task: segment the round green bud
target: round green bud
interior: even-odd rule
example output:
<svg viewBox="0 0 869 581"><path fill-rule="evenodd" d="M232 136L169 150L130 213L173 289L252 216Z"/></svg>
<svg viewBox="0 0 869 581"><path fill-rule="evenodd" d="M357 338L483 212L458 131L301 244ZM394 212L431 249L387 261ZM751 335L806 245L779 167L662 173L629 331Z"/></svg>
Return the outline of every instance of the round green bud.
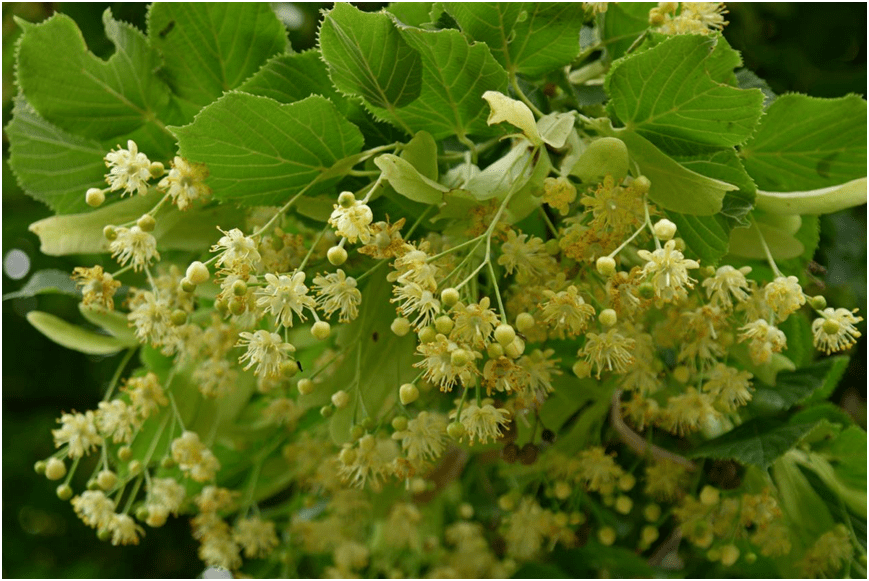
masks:
<svg viewBox="0 0 869 581"><path fill-rule="evenodd" d="M87 490L92 491L100 490L100 487L96 480L91 480L87 482L86 486Z"/></svg>
<svg viewBox="0 0 869 581"><path fill-rule="evenodd" d="M647 525L642 528L641 534L641 540L644 546L649 546L658 539L659 535L659 530L655 526Z"/></svg>
<svg viewBox="0 0 869 581"><path fill-rule="evenodd" d="M391 331L397 336L402 337L406 335L410 330L410 325L409 320L403 317L398 318L394 319L390 326Z"/></svg>
<svg viewBox="0 0 869 581"><path fill-rule="evenodd" d="M118 480L118 478L116 474L110 470L104 470L99 472L97 476L96 481L100 488L105 491L109 490L115 486Z"/></svg>
<svg viewBox="0 0 869 581"><path fill-rule="evenodd" d="M186 271L186 278L195 285L203 284L209 280L210 274L208 267L200 261L193 261L188 267Z"/></svg>
<svg viewBox="0 0 869 581"><path fill-rule="evenodd" d="M161 459L160 464L162 468L168 470L172 469L176 467L176 463L174 459L170 456L166 456Z"/></svg>
<svg viewBox="0 0 869 581"><path fill-rule="evenodd" d="M339 459L345 466L350 465L354 463L357 457L357 451L353 448L343 448L339 454ZM353 440L359 439L360 436Z"/></svg>
<svg viewBox="0 0 869 581"><path fill-rule="evenodd" d="M614 258L608 256L604 256L597 259L596 264L596 268L598 272L602 275L607 276L611 276L615 274L616 270L616 262Z"/></svg>
<svg viewBox="0 0 869 581"><path fill-rule="evenodd" d="M460 298L459 291L456 289L451 287L444 289L441 293L441 300L445 308L450 308L458 302Z"/></svg>
<svg viewBox="0 0 869 581"><path fill-rule="evenodd" d="M294 377L299 371L299 365L297 361L293 360L288 360L281 363L280 367L280 371L282 375L288 378Z"/></svg>
<svg viewBox="0 0 869 581"><path fill-rule="evenodd" d="M662 512L661 507L657 504L652 503L648 505L644 508L643 515L646 520L650 522L656 522L661 516Z"/></svg>
<svg viewBox="0 0 869 581"><path fill-rule="evenodd" d="M182 291L186 293L193 293L196 289L196 285L191 282L188 278L185 277L181 279L180 286ZM217 302L215 302L215 306L217 307Z"/></svg>
<svg viewBox="0 0 869 581"><path fill-rule="evenodd" d="M701 273L706 277L711 277L715 275L716 271L715 267L710 266L706 266L701 269Z"/></svg>
<svg viewBox="0 0 869 581"><path fill-rule="evenodd" d="M113 241L117 239L117 231L115 226L111 225L106 225L103 230L103 235L105 239L109 241Z"/></svg>
<svg viewBox="0 0 869 581"><path fill-rule="evenodd" d="M344 191L339 194L338 199L338 204L345 209L353 206L356 200L355 196L352 192L348 191Z"/></svg>
<svg viewBox="0 0 869 581"><path fill-rule="evenodd" d="M631 474L627 473L621 476L618 481L618 486L620 490L627 492L634 488L636 481L636 477Z"/></svg>
<svg viewBox="0 0 869 581"><path fill-rule="evenodd" d="M504 348L505 354L508 357L512 359L516 359L520 357L524 352L525 348L525 343L520 337L515 337L511 343Z"/></svg>
<svg viewBox="0 0 869 581"><path fill-rule="evenodd" d="M65 464L63 461L57 458L51 458L46 462L45 475L48 480L58 480L64 477L67 472Z"/></svg>
<svg viewBox="0 0 869 581"><path fill-rule="evenodd" d="M97 538L101 541L106 542L110 540L111 536L111 532L107 529L102 529L97 532Z"/></svg>
<svg viewBox="0 0 869 581"><path fill-rule="evenodd" d="M617 314L614 309L605 309L600 313L598 318L601 324L605 326L610 327L616 324L618 319Z"/></svg>
<svg viewBox="0 0 869 581"><path fill-rule="evenodd" d="M321 407L320 412L321 416L325 418L328 418L332 416L334 412L334 407L330 405L326 405L326 406Z"/></svg>
<svg viewBox="0 0 869 581"><path fill-rule="evenodd" d="M158 161L154 161L149 166L149 172L152 178L158 178L163 176L165 172L165 168L164 164Z"/></svg>
<svg viewBox="0 0 869 581"><path fill-rule="evenodd" d="M638 292L639 296L643 299L652 299L655 295L655 289L652 283L648 282L642 282L638 287Z"/></svg>
<svg viewBox="0 0 869 581"><path fill-rule="evenodd" d="M327 252L327 258L330 263L335 266L339 266L343 265L346 261L348 256L347 251L342 247L337 245L330 248Z"/></svg>
<svg viewBox="0 0 869 581"><path fill-rule="evenodd" d="M517 336L512 326L505 324L499 324L494 331L494 339L505 348L511 344Z"/></svg>
<svg viewBox="0 0 869 581"><path fill-rule="evenodd" d="M718 489L709 485L705 485L702 490L699 497L702 504L709 506L712 506L718 504L720 497L720 493Z"/></svg>
<svg viewBox="0 0 869 581"><path fill-rule="evenodd" d="M473 518L474 512L473 506L466 502L461 504L458 508L458 513L460 517L466 520Z"/></svg>
<svg viewBox="0 0 869 581"><path fill-rule="evenodd" d="M681 238L674 238L675 245L675 249L679 251L680 252L684 252L686 249L686 245L685 241Z"/></svg>
<svg viewBox="0 0 869 581"><path fill-rule="evenodd" d="M744 559L746 563L750 565L756 562L758 557L756 553L750 552L745 555Z"/></svg>
<svg viewBox="0 0 869 581"><path fill-rule="evenodd" d="M136 224L142 231L147 232L151 232L155 230L156 224L156 219L149 214L145 214L138 219Z"/></svg>
<svg viewBox="0 0 869 581"><path fill-rule="evenodd" d="M221 315L225 315L228 311L228 303L226 299L222 298L217 298L214 303L215 308Z"/></svg>
<svg viewBox="0 0 869 581"><path fill-rule="evenodd" d="M311 327L311 333L315 338L319 340L323 340L327 339L330 335L331 331L331 327L329 323L325 321L318 321Z"/></svg>
<svg viewBox="0 0 869 581"><path fill-rule="evenodd" d="M821 295L813 296L809 301L810 307L816 310L821 310L827 307L827 301L825 297Z"/></svg>
<svg viewBox="0 0 869 581"><path fill-rule="evenodd" d="M466 432L465 426L461 423L457 421L454 421L447 426L447 434L452 438L457 440L462 438Z"/></svg>
<svg viewBox="0 0 869 581"><path fill-rule="evenodd" d="M315 384L311 379L305 378L298 380L297 387L298 390L301 395L308 395L314 392Z"/></svg>
<svg viewBox="0 0 869 581"><path fill-rule="evenodd" d="M606 546L610 546L615 542L616 538L616 531L611 527L607 526L599 529L597 533L598 538L601 543Z"/></svg>
<svg viewBox="0 0 869 581"><path fill-rule="evenodd" d="M34 463L34 470L37 474L42 475L44 475L46 470L46 461L42 460L40 460Z"/></svg>
<svg viewBox="0 0 869 581"><path fill-rule="evenodd" d="M560 253L561 249L559 243L557 239L549 239L545 244L545 249L547 253L551 256L556 256Z"/></svg>
<svg viewBox="0 0 869 581"><path fill-rule="evenodd" d="M450 354L450 362L453 367L461 367L468 364L472 359L472 355L467 351L463 349L454 349Z"/></svg>
<svg viewBox="0 0 869 581"><path fill-rule="evenodd" d="M246 311L247 305L246 301L236 298L229 303L229 310L231 314L238 316L242 315Z"/></svg>
<svg viewBox="0 0 869 581"><path fill-rule="evenodd" d="M584 360L580 360L575 363L572 368L573 373L576 377L581 379L589 377L591 373L592 367L590 363Z"/></svg>
<svg viewBox="0 0 869 581"><path fill-rule="evenodd" d="M535 323L534 317L529 313L523 312L516 316L516 328L518 331L523 333L528 331L534 327Z"/></svg>
<svg viewBox="0 0 869 581"><path fill-rule="evenodd" d="M142 472L143 467L142 463L138 460L132 460L128 465L128 470L131 475L137 475Z"/></svg>
<svg viewBox="0 0 869 581"><path fill-rule="evenodd" d="M353 442L361 438L365 434L365 430L362 425L356 424L351 427L350 432L350 437Z"/></svg>
<svg viewBox="0 0 869 581"><path fill-rule="evenodd" d="M391 424L394 430L399 431L403 431L407 429L408 425L408 419L404 416L397 416L392 420Z"/></svg>
<svg viewBox="0 0 869 581"><path fill-rule="evenodd" d="M348 393L343 390L339 390L332 395L331 398L332 403L336 408L340 409L345 407L348 405L350 398Z"/></svg>
<svg viewBox="0 0 869 581"><path fill-rule="evenodd" d="M639 176L633 180L632 186L635 191L640 194L646 194L650 190L651 184L650 180L645 176Z"/></svg>
<svg viewBox="0 0 869 581"><path fill-rule="evenodd" d="M150 511L143 505L138 507L135 511L135 515L137 519L142 522L146 521L150 515Z"/></svg>
<svg viewBox="0 0 869 581"><path fill-rule="evenodd" d="M504 348L500 344L496 342L492 342L487 345L487 354L490 359L496 359L504 355Z"/></svg>
<svg viewBox="0 0 869 581"><path fill-rule="evenodd" d="M238 297L244 296L248 290L248 286L246 282L242 280L235 280L231 286L231 290L233 294Z"/></svg>
<svg viewBox="0 0 869 581"><path fill-rule="evenodd" d="M277 252L281 251L285 245L284 240L282 236L274 235L270 239L269 243L272 249Z"/></svg>
<svg viewBox="0 0 869 581"><path fill-rule="evenodd" d="M721 561L722 565L729 567L736 563L739 557L740 553L739 549L734 545L730 544L725 546L720 549L721 555Z"/></svg>
<svg viewBox="0 0 869 581"><path fill-rule="evenodd" d="M654 224L653 229L655 235L661 240L667 241L673 238L677 230L677 226L669 220L665 219L662 219Z"/></svg>
<svg viewBox="0 0 869 581"><path fill-rule="evenodd" d="M188 316L186 312L180 309L176 309L171 313L170 318L170 322L175 326L179 326L184 325L187 321Z"/></svg>
<svg viewBox="0 0 869 581"><path fill-rule="evenodd" d="M443 315L435 319L435 328L437 332L446 335L450 333L453 328L454 324L453 320L447 315Z"/></svg>
<svg viewBox="0 0 869 581"><path fill-rule="evenodd" d="M94 207L98 207L104 203L105 199L105 195L104 191L98 188L89 188L86 193L86 202L89 206Z"/></svg>
<svg viewBox="0 0 869 581"><path fill-rule="evenodd" d="M625 495L621 495L616 499L615 504L615 510L621 514L626 515L630 513L633 507L633 502L631 498Z"/></svg>
<svg viewBox="0 0 869 581"><path fill-rule="evenodd" d="M118 449L118 457L121 462L126 462L132 459L133 454L131 448L128 446L124 446Z"/></svg>
<svg viewBox="0 0 869 581"><path fill-rule="evenodd" d="M419 397L419 390L413 383L406 383L401 385L399 391L399 398L401 403L406 406L416 401Z"/></svg>
<svg viewBox="0 0 869 581"><path fill-rule="evenodd" d="M371 431L377 426L376 422L373 417L368 416L363 419L359 424L367 431Z"/></svg>
<svg viewBox="0 0 869 581"><path fill-rule="evenodd" d="M437 333L435 329L431 326L427 326L418 331L418 338L421 343L429 343L435 340Z"/></svg>

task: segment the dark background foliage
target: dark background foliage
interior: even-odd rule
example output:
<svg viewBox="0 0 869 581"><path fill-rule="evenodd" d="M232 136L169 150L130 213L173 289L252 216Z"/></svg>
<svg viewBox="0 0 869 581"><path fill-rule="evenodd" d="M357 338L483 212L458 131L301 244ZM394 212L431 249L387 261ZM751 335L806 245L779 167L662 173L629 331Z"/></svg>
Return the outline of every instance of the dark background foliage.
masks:
<svg viewBox="0 0 869 581"><path fill-rule="evenodd" d="M150 530L138 547L113 548L101 542L74 515L68 504L54 497L54 485L32 471L33 462L53 452L50 432L61 410L93 410L120 357L96 358L69 351L48 341L28 324L23 315L37 307L74 321L80 318L73 298L45 295L38 298L3 301L3 512L3 576L21 578L54 577L194 577L202 571L187 521L175 518L160 530ZM866 5L862 3L753 3L731 4L725 36L743 55L746 66L768 81L775 93L794 91L820 97L837 97L851 92L866 95ZM815 274L832 306L858 306L866 314L866 207L823 217ZM32 272L48 267L71 271L74 266L93 264L95 259L41 256L36 237L27 231L27 225L50 214L47 208L22 194L7 166L8 140L3 134L3 295L21 287ZM13 85L14 44L20 33L13 15L35 23L57 12L66 13L77 21L92 52L104 57L113 50L102 30L101 13L109 6L116 17L144 28L145 4L119 3L4 3L2 9L3 39L3 126L10 120ZM851 368L833 398L865 426L866 362L865 337L856 348ZM299 51L314 45L319 10L329 5L314 3L276 6L287 25L292 46ZM9 251L22 250L30 260L25 275L13 279L5 265ZM364 3L358 6L375 11L384 4ZM80 491L85 482L74 478L73 486ZM80 477L91 471L85 466Z"/></svg>

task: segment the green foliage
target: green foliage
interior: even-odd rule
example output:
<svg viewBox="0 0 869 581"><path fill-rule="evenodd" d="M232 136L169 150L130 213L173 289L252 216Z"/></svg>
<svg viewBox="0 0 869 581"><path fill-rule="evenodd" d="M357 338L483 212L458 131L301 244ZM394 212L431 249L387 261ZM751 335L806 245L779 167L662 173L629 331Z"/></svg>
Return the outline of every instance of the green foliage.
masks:
<svg viewBox="0 0 869 581"><path fill-rule="evenodd" d="M801 438L810 432L815 424L808 423L792 424L768 418L754 418L734 429L724 435L701 444L690 453L690 457L699 458L732 459L744 464L749 464L767 468L778 458L797 444Z"/></svg>

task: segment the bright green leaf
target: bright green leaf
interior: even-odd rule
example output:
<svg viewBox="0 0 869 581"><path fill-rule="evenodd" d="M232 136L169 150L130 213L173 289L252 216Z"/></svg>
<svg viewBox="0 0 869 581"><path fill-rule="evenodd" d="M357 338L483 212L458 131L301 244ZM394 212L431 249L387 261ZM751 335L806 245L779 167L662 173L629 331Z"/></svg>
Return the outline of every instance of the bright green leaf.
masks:
<svg viewBox="0 0 869 581"><path fill-rule="evenodd" d="M201 107L217 99L225 92L235 88L252 75L274 54L284 51L287 46L286 30L270 6L265 3L223 3L155 2L148 13L148 35L152 46L162 52L164 72L168 83L178 96Z"/></svg>
<svg viewBox="0 0 869 581"><path fill-rule="evenodd" d="M239 86L239 91L270 98L281 103L293 103L315 94L329 98L337 105L339 100L344 100L337 91L329 78L327 68L318 50L312 49L304 52L289 54L280 54L273 57L252 76Z"/></svg>
<svg viewBox="0 0 869 581"><path fill-rule="evenodd" d="M685 240L689 253L697 256L703 265L715 266L721 258L728 253L731 228L727 221L722 215L706 216L700 216L667 211L666 215L677 227L678 236Z"/></svg>
<svg viewBox="0 0 869 581"><path fill-rule="evenodd" d="M80 296L80 293L76 290L76 286L69 272L63 271L56 269L44 269L34 273L23 287L17 291L9 293L3 296L2 300L6 300L18 298L27 298L42 294L60 294L74 296Z"/></svg>
<svg viewBox="0 0 869 581"><path fill-rule="evenodd" d="M85 319L106 331L123 342L133 345L137 344L136 335L125 313L107 310L100 307L86 306L83 303L79 303L79 310Z"/></svg>
<svg viewBox="0 0 869 581"><path fill-rule="evenodd" d="M579 53L579 35L584 15L582 10L572 3L517 3L475 2L471 3L445 3L445 8L461 27L462 31L474 40L484 42L489 46L495 59L509 71L532 75L540 75L570 63Z"/></svg>
<svg viewBox="0 0 869 581"><path fill-rule="evenodd" d="M479 43L470 44L464 35L455 30L426 31L410 28L401 29L401 37L420 54L423 71L421 93L416 100L396 110L376 110L382 118L397 118L399 126L407 127L414 131L427 130L434 138L439 139L452 135L482 135L494 133L486 123L488 108L481 96L488 90L506 92L507 75L503 68L495 61L486 45Z"/></svg>
<svg viewBox="0 0 869 581"><path fill-rule="evenodd" d="M332 166L359 152L363 144L362 135L356 127L345 119L327 99L314 95L296 103L282 105L270 99L242 93L232 92L203 109L192 124L173 129L178 136L181 155L193 161L208 164L209 182L217 199L251 205L281 204L315 180L321 180L320 189L327 187L331 179L322 179Z"/></svg>
<svg viewBox="0 0 869 581"><path fill-rule="evenodd" d="M386 10L404 25L419 27L432 22L431 14L433 2L391 2Z"/></svg>
<svg viewBox="0 0 869 581"><path fill-rule="evenodd" d="M438 146L431 134L426 131L420 131L406 144L402 148L400 157L411 164L421 175L431 180L438 181Z"/></svg>
<svg viewBox="0 0 869 581"><path fill-rule="evenodd" d="M109 141L125 139L138 130L134 137L142 151L154 156L161 154L168 158L172 153L174 138L165 128L165 123L181 121L180 113L166 84L155 75L160 59L143 34L132 26L115 20L108 9L102 16L106 34L115 46L116 52L105 62L88 51L81 33L72 19L59 13L37 25L26 25L19 46L17 63L18 83L28 101L45 120L66 131L90 138Z"/></svg>
<svg viewBox="0 0 869 581"><path fill-rule="evenodd" d="M766 259L766 254L764 248L764 241L774 259L789 259L798 257L803 254L805 247L796 237L781 228L762 222L757 222L756 227L733 229L730 234L730 253L735 256L758 259Z"/></svg>
<svg viewBox="0 0 869 581"><path fill-rule="evenodd" d="M786 410L801 401L824 401L836 386L848 365L849 357L831 357L793 371L783 371L777 374L775 387L756 385L756 390L750 405L767 413Z"/></svg>
<svg viewBox="0 0 869 581"><path fill-rule="evenodd" d="M778 458L797 444L801 438L811 430L814 424L791 425L768 418L755 418L719 437L708 441L695 448L688 456L695 458L705 457L717 459L732 459L744 464L753 464L765 469Z"/></svg>
<svg viewBox="0 0 869 581"><path fill-rule="evenodd" d="M27 314L27 319L37 330L56 343L62 346L82 353L94 355L109 355L136 344L135 340L128 342L115 337L97 333L69 323L51 314L38 311L32 311Z"/></svg>
<svg viewBox="0 0 869 581"><path fill-rule="evenodd" d="M602 20L601 33L601 40L606 50L609 60L613 61L623 56L627 50L645 30L649 28L649 12L652 7L649 3L639 2L615 2L609 4L606 12L598 17Z"/></svg>
<svg viewBox="0 0 869 581"><path fill-rule="evenodd" d="M15 100L12 120L5 129L10 141L10 165L24 191L32 197L47 204L58 214L86 210L85 193L89 187L106 187L105 178L106 168L103 158L107 152L97 141L76 136L59 129L45 120L19 95Z"/></svg>
<svg viewBox="0 0 869 581"><path fill-rule="evenodd" d="M667 151L676 152L700 148L729 147L743 143L751 134L762 112L763 94L758 90L743 90L716 81L712 75L720 76L728 66L730 71L741 63L738 54L730 48L716 48L719 38L696 35L680 35L668 39L642 53L625 57L614 63L605 81L605 88L611 99L609 108L627 128L636 131Z"/></svg>
<svg viewBox="0 0 869 581"><path fill-rule="evenodd" d="M867 135L866 124L867 109L865 100L854 95L836 99L824 99L789 93L777 98L768 109L754 135L741 149L740 153L747 171L754 179L760 189L775 192L797 192L833 186L866 176Z"/></svg>
<svg viewBox="0 0 869 581"><path fill-rule="evenodd" d="M735 185L701 175L684 167L665 154L648 140L633 131L617 130L614 134L627 145L632 160L637 163L643 175L650 179L651 187L648 195L651 201L663 208L684 214L711 215L720 211L726 192L738 189Z"/></svg>
<svg viewBox="0 0 869 581"><path fill-rule="evenodd" d="M392 112L397 108L408 104L419 97L422 84L422 66L420 56L401 36L388 15L383 13L374 14L362 12L348 4L339 3L324 16L319 35L320 49L327 64L334 84L342 92L361 96L370 104Z"/></svg>

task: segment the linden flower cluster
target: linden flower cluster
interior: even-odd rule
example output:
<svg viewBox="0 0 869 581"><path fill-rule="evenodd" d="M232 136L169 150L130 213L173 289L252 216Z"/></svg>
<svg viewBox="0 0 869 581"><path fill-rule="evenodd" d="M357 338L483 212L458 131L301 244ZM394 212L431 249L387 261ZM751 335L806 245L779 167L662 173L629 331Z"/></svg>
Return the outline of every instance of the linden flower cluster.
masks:
<svg viewBox="0 0 869 581"><path fill-rule="evenodd" d="M311 212L302 188L278 207L247 208L215 229L207 247L169 248L159 226L173 212L195 214L209 202L208 167L175 156L168 172L131 142L106 154L108 188L87 191L88 204L99 207L108 191L143 196L154 188L163 197L132 223L103 225L108 250L121 268L77 267L73 273L89 321L102 323L125 354L97 409L62 413L52 434L57 453L35 465L87 526L112 544L136 544L147 527L162 527L172 516L188 519L202 563L244 575L247 562L259 559L262 573L285 577L508 577L557 546L572 548L589 538L605 547L616 544L652 561L678 537L705 558L727 567L791 554L797 539L789 528L789 498L765 473L745 472L750 485L712 486L711 469L679 453L745 423L760 383L770 385L799 324L824 355L850 349L861 335L862 316L805 294L798 273L784 273L769 255L770 278L759 265L709 264L680 237L679 217L650 202L654 184L625 153L624 168L574 167L585 152L610 138L596 121L568 113L556 123L569 126L570 138L559 142L534 102L489 91L490 125L506 122L519 132L465 149L446 141L436 161L441 178L418 181L438 194L417 213L398 203L408 176L349 168L325 211ZM664 34L710 34L726 25L721 4L661 3L649 12L652 25ZM836 574L853 556L852 538L838 526L819 536L801 554L800 568L808 574ZM362 152L359 165L384 152L405 153L410 144L389 144ZM93 470L85 490L75 493L70 483L77 470ZM587 17L606 12L606 3L586 3Z"/></svg>

